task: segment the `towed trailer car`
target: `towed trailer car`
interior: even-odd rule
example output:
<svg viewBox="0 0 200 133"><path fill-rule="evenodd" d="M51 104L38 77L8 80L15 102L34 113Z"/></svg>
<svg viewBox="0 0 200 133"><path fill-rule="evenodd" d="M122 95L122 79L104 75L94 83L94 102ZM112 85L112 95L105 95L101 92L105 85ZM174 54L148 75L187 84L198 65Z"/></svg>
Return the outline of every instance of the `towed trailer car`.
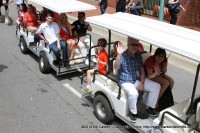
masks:
<svg viewBox="0 0 200 133"><path fill-rule="evenodd" d="M41 72L43 73L47 73L52 69L56 71L57 75L60 75L78 71L79 70L85 70L89 69L90 65L93 66L96 64L92 62L90 62L89 67L82 61L83 62L76 63L73 66L69 67L61 67L61 63L57 66L53 64L53 61L57 59L56 58L54 54L49 48L49 46L45 44L43 40L40 41L39 44L35 44L34 41L34 36L29 33L27 29L19 25L16 30L16 35L20 42L19 41L21 52L25 54L31 51L37 56L39 57L39 67ZM47 0L49 1L43 0L28 0L31 2L35 4L46 8L52 11L60 14L61 13L73 12L91 10L97 9L92 5L90 5L79 1L73 0ZM87 57L82 57L75 59L75 63L78 60L86 58ZM90 38L91 41L91 35L87 34ZM69 60L65 60L67 61L62 61L65 62L69 62Z"/></svg>
<svg viewBox="0 0 200 133"><path fill-rule="evenodd" d="M173 106L161 111L157 117L150 117L147 119L137 119L135 124L131 122L129 116L130 111L127 102L127 96L125 92L120 87L117 80L117 76L112 74L112 70L108 75L99 74L99 71L95 71L92 82L92 93L89 95L92 96L94 100L94 113L101 122L106 124L111 122L114 120L114 116L116 116L125 122L129 125L136 130L140 132L150 132L179 133L183 133L188 132L193 133L200 132L200 94L196 94L199 73L200 67L200 54L199 50L200 40L200 33L196 31L154 20L125 13L116 13L114 14L106 14L99 16L88 17L86 21L92 24L108 29L109 35L109 43L111 43L111 31L117 32L150 44L150 50L151 52L152 46L164 48L168 51L172 52L198 62L193 88L188 88L191 92L191 98L184 101L176 104ZM143 59L146 56L142 55ZM108 48L110 51L110 44ZM179 93L184 93L183 91Z"/></svg>

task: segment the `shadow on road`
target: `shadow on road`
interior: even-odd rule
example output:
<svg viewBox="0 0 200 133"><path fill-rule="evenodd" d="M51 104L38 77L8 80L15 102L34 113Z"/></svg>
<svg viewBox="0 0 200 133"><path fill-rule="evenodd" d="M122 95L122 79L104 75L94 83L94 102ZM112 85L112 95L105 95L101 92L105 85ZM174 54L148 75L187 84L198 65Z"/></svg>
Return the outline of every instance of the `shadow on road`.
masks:
<svg viewBox="0 0 200 133"><path fill-rule="evenodd" d="M10 17L9 16L10 23L7 25L10 26L15 25L15 24L12 18ZM1 23L5 23L5 19L5 15L2 15ZM6 25L7 24L5 24L5 25Z"/></svg>
<svg viewBox="0 0 200 133"><path fill-rule="evenodd" d="M3 70L8 68L9 67L2 64L0 64L0 72L3 72Z"/></svg>

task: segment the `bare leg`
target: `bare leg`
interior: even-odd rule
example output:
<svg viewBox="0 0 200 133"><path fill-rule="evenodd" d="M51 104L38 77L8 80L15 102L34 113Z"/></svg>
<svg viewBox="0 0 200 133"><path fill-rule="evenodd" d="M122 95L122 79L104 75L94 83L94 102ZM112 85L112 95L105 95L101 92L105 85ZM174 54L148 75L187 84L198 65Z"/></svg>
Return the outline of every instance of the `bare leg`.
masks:
<svg viewBox="0 0 200 133"><path fill-rule="evenodd" d="M87 85L91 85L91 81L92 77L93 74L95 69L91 69L87 71Z"/></svg>
<svg viewBox="0 0 200 133"><path fill-rule="evenodd" d="M69 53L70 59L74 59L75 43L75 40L72 39L68 39L67 42ZM74 60L72 60L70 64L74 64Z"/></svg>
<svg viewBox="0 0 200 133"><path fill-rule="evenodd" d="M161 97L168 87L169 85L169 81L161 77L155 76L157 77L155 77L151 80L154 81L160 84L161 86L160 92L158 98L157 102L157 106L158 106L158 102Z"/></svg>
<svg viewBox="0 0 200 133"><path fill-rule="evenodd" d="M164 76L163 74L163 78L169 81L170 90L171 89L172 89L174 85L174 80L169 76L165 74Z"/></svg>

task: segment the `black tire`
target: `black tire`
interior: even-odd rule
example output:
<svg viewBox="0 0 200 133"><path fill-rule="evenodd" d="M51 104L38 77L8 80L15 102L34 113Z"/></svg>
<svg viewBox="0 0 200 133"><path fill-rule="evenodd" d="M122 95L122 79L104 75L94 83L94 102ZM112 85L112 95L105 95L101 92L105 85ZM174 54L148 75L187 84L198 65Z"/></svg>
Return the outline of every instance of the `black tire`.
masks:
<svg viewBox="0 0 200 133"><path fill-rule="evenodd" d="M111 123L114 119L114 114L110 104L107 99L103 96L101 95L97 95L94 99L94 104L93 102L94 108L94 113L95 115L102 123L107 124Z"/></svg>
<svg viewBox="0 0 200 133"><path fill-rule="evenodd" d="M20 42L19 43L20 49L23 54L27 54L29 50L28 51L27 45L23 37L20 37Z"/></svg>
<svg viewBox="0 0 200 133"><path fill-rule="evenodd" d="M40 52L39 61L39 68L42 73L49 73L51 70L51 68L47 58L45 54L42 52L41 54Z"/></svg>

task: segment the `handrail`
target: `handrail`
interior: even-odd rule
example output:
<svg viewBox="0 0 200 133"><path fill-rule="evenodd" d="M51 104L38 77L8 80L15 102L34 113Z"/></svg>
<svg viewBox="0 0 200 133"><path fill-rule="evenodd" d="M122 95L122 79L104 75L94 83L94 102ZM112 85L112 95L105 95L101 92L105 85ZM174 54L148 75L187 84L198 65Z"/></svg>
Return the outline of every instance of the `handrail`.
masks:
<svg viewBox="0 0 200 133"><path fill-rule="evenodd" d="M197 85L198 79L200 68L200 63L199 63L196 70L195 81L194 80L193 92L192 93L190 105L186 113L187 115L190 114L195 113L195 110L193 110L194 104L194 99Z"/></svg>
<svg viewBox="0 0 200 133"><path fill-rule="evenodd" d="M119 89L118 95L117 98L118 99L120 100L121 96L121 87L117 81L111 78L107 75L104 74L98 70L95 70L93 75L93 79L92 82L95 82L95 75L99 73L103 75L109 79L113 81L118 85Z"/></svg>
<svg viewBox="0 0 200 133"><path fill-rule="evenodd" d="M168 111L165 111L162 115L161 120L159 124L159 126L163 127L162 126L164 121L165 114L171 115L173 117L185 124L189 126L192 126L190 124L178 117Z"/></svg>

